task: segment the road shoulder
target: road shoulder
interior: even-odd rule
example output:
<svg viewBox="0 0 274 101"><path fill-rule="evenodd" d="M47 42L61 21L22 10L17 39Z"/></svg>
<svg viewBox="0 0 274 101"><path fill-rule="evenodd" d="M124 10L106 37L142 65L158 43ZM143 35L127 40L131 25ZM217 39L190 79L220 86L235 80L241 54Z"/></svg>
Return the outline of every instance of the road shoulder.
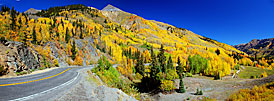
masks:
<svg viewBox="0 0 274 101"><path fill-rule="evenodd" d="M123 92L120 90L116 88L111 88L104 85L103 84L99 79L95 80L90 77L91 75L95 76L91 73L86 72L90 69L83 69L78 71L81 74L81 78L79 82L74 86L70 88L70 89L66 91L60 96L55 99L55 101L66 101L70 100L93 101L98 101L121 100L133 101L135 100L134 98L127 95Z"/></svg>

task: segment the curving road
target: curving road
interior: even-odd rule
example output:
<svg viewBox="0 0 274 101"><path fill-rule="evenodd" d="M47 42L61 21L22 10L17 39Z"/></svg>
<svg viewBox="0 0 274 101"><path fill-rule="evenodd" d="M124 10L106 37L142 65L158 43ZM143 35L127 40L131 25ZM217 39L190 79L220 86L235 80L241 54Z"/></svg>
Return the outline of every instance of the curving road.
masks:
<svg viewBox="0 0 274 101"><path fill-rule="evenodd" d="M0 79L0 100L3 101L12 100L12 101L33 100L49 100L49 99L53 100L54 96L56 96L60 93L71 87L73 85L77 83L81 77L78 72L78 70L86 68L91 68L94 66L89 66L91 67L69 67L59 68L46 72L38 74L31 75L19 77L11 78L6 78Z"/></svg>

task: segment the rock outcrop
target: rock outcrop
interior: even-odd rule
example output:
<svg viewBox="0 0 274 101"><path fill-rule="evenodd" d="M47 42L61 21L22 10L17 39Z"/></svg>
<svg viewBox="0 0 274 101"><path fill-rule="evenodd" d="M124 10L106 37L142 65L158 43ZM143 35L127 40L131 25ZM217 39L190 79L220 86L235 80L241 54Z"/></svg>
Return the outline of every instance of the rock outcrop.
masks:
<svg viewBox="0 0 274 101"><path fill-rule="evenodd" d="M16 74L16 72L26 71L32 69L38 69L36 68L40 67L40 62L41 56L34 50L30 48L25 46L23 43L12 41L3 41L1 42L0 43L0 49L1 47L0 54L0 68L1 66L0 72L0 76L3 75L7 74L9 76L15 76Z"/></svg>

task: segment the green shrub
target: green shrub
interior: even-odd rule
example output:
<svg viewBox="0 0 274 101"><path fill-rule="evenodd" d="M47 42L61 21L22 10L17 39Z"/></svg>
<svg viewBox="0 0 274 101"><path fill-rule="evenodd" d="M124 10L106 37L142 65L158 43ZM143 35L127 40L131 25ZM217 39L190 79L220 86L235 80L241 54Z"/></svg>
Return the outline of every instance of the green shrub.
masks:
<svg viewBox="0 0 274 101"><path fill-rule="evenodd" d="M10 50L9 48L6 52L6 54L8 54Z"/></svg>
<svg viewBox="0 0 274 101"><path fill-rule="evenodd" d="M135 79L140 80L144 77L140 74L138 73L137 73L135 75Z"/></svg>
<svg viewBox="0 0 274 101"><path fill-rule="evenodd" d="M54 66L57 67L59 67L59 63L57 59L54 59L53 63L54 61Z"/></svg>
<svg viewBox="0 0 274 101"><path fill-rule="evenodd" d="M126 93L131 96L133 96L138 99L140 97L140 93L138 93L138 89L137 89L133 86L131 81L126 78L123 78L117 70L113 67L112 66L108 60L104 57L98 60L98 66L97 66L91 70L93 72L97 74L95 75L98 75L102 81L108 85L108 86L118 88L125 92Z"/></svg>
<svg viewBox="0 0 274 101"><path fill-rule="evenodd" d="M188 73L187 71L186 76L187 77L192 77L192 73Z"/></svg>
<svg viewBox="0 0 274 101"><path fill-rule="evenodd" d="M46 62L46 63L47 66L45 66L49 68L52 67L51 63L50 62Z"/></svg>
<svg viewBox="0 0 274 101"><path fill-rule="evenodd" d="M30 72L34 72L35 70L36 69L31 69Z"/></svg>
<svg viewBox="0 0 274 101"><path fill-rule="evenodd" d="M145 42L145 44L144 42L142 46L141 44L141 48L145 48L149 50L151 50L151 45L150 45Z"/></svg>
<svg viewBox="0 0 274 101"><path fill-rule="evenodd" d="M4 71L4 66L0 65L0 73Z"/></svg>
<svg viewBox="0 0 274 101"><path fill-rule="evenodd" d="M175 87L173 85L173 81L169 80L161 80L160 90L161 89L163 91L171 91L175 89Z"/></svg>
<svg viewBox="0 0 274 101"><path fill-rule="evenodd" d="M203 95L203 94L202 90L199 90L199 88L197 88L195 95Z"/></svg>
<svg viewBox="0 0 274 101"><path fill-rule="evenodd" d="M168 69L167 72L166 76L166 80L173 80L179 77L175 70L173 69Z"/></svg>
<svg viewBox="0 0 274 101"><path fill-rule="evenodd" d="M44 68L46 67L40 67L37 69L42 70L46 69Z"/></svg>
<svg viewBox="0 0 274 101"><path fill-rule="evenodd" d="M156 74L156 80L161 81L159 80L164 80L166 75L164 74L166 73L160 72Z"/></svg>
<svg viewBox="0 0 274 101"><path fill-rule="evenodd" d="M238 64L234 66L235 71L236 70L239 70L240 69L240 65Z"/></svg>
<svg viewBox="0 0 274 101"><path fill-rule="evenodd" d="M26 71L22 71L20 72L16 72L16 75L19 75L17 76L27 74L27 72Z"/></svg>

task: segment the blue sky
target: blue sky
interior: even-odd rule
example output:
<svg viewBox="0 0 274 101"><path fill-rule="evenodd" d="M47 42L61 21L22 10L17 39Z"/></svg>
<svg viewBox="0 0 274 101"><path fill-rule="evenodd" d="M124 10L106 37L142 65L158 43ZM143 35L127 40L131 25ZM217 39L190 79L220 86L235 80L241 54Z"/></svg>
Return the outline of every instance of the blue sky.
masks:
<svg viewBox="0 0 274 101"><path fill-rule="evenodd" d="M188 29L200 35L208 37L227 44L232 45L246 43L253 39L274 38L274 0L0 0L0 5L14 6L16 10L22 12L30 8L41 9L45 9L50 7L63 5L74 4L83 4L87 6L91 6L96 8L101 9L108 4L111 4L125 11L136 14L147 19L160 21L180 27Z"/></svg>

